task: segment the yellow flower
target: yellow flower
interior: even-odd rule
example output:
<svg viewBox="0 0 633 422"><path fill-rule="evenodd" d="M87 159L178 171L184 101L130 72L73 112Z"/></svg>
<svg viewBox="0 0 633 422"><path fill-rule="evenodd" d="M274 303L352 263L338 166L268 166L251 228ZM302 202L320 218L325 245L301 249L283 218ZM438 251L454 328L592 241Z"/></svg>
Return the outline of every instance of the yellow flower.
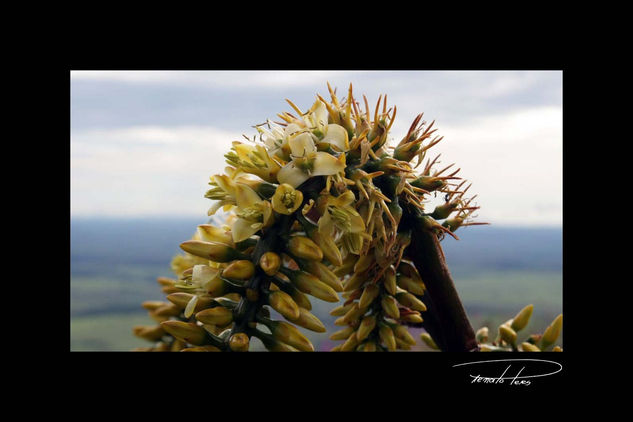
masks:
<svg viewBox="0 0 633 422"><path fill-rule="evenodd" d="M337 197L329 196L325 199L326 203L326 208L324 213L321 217L318 222L320 232L326 235L332 235L335 229L344 234L361 232L365 230L365 225L362 218L352 205L355 201L355 197L353 192L349 190Z"/></svg>
<svg viewBox="0 0 633 422"><path fill-rule="evenodd" d="M208 211L208 215L210 216L215 214L219 208L223 207L223 211L227 211L235 205L235 189L236 183L229 177L225 175L215 175L210 178L211 180L210 185L215 186L205 194L205 197L214 200L218 200Z"/></svg>
<svg viewBox="0 0 633 422"><path fill-rule="evenodd" d="M271 200L273 209L277 212L281 214L289 215L296 211L303 201L303 195L301 191L295 189L290 185L286 184L282 184L277 187L276 191Z"/></svg>
<svg viewBox="0 0 633 422"><path fill-rule="evenodd" d="M260 145L248 145L234 140L233 146L231 151L224 156L229 164L234 166L239 170L256 175L268 182L275 182L277 173L280 169L280 165L270 157L266 148Z"/></svg>
<svg viewBox="0 0 633 422"><path fill-rule="evenodd" d="M237 218L233 224L231 232L233 237L233 242L240 242L248 238L262 228L270 225L273 221L272 208L270 202L261 199L255 191L246 185L235 184L235 197L238 209L236 213Z"/></svg>

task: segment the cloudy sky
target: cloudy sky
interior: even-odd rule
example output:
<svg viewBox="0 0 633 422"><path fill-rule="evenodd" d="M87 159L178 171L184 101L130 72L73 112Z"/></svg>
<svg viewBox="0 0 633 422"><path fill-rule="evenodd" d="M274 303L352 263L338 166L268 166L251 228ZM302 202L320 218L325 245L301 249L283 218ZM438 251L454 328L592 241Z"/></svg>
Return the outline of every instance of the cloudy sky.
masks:
<svg viewBox="0 0 633 422"><path fill-rule="evenodd" d="M469 194L478 193L479 219L497 225L554 226L562 224L562 71L507 72L503 71L309 71L244 71L122 72L73 71L71 77L71 217L105 216L113 217L168 216L192 216L204 220L211 201L204 198L209 176L221 172L225 166L223 155L230 149L231 141L256 134L252 126L268 119L277 120L276 114L290 109L284 99L289 98L303 110L314 102L316 93L327 94L326 80L344 97L351 81L357 99L364 93L372 105L385 92L389 103L399 108L391 134L396 143L403 136L417 114L423 112L426 121L436 120L435 126L444 139L430 151L441 154L442 166L455 162L461 169L460 175L473 182Z"/></svg>

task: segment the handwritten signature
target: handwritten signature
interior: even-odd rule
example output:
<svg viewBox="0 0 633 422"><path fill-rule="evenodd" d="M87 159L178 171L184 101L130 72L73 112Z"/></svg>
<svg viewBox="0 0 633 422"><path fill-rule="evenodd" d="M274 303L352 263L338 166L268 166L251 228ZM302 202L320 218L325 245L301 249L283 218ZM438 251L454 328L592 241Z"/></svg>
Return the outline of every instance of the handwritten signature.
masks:
<svg viewBox="0 0 633 422"><path fill-rule="evenodd" d="M556 374L562 370L562 365L557 362L540 359L502 359L498 360L491 360L463 363L452 366L459 367L471 365L477 365L488 364L483 376L481 370L477 373L468 373L472 379L470 383L497 384L504 384L505 381L509 381L509 385L518 386L527 386L531 384L532 379ZM525 375L526 364L518 364L521 362L539 362L538 366L532 363L531 373ZM498 373L498 371L503 370L500 376L491 376L490 374L494 371ZM545 370L551 372L540 373L545 366L550 368ZM534 366L540 367L533 374Z"/></svg>

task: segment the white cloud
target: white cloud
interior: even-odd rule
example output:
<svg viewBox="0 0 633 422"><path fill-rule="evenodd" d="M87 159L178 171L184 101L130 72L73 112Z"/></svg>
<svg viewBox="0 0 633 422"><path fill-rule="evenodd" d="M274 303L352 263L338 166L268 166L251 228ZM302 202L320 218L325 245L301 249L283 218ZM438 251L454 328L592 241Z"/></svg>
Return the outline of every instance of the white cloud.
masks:
<svg viewBox="0 0 633 422"><path fill-rule="evenodd" d="M435 154L442 153L441 159L445 165L455 162L457 167L462 168L459 174L473 184L468 194L478 194L477 201L481 208L478 212L479 220L499 224L528 225L562 225L562 109L555 107L543 107L524 110L507 115L482 118L466 126L437 126L445 139L433 148Z"/></svg>
<svg viewBox="0 0 633 422"><path fill-rule="evenodd" d="M328 78L341 77L341 72L333 71L240 71L235 71L71 71L71 80L115 81L142 84L186 85L204 88L259 88L300 87L309 84L320 83Z"/></svg>
<svg viewBox="0 0 633 422"><path fill-rule="evenodd" d="M210 174L222 172L225 166L223 155L231 148L231 141L240 139L242 134L223 131L210 127L186 127L166 128L154 126L150 127L134 127L121 129L80 131L72 134L71 143L71 215L97 215L120 216L149 215L204 215L212 202L204 198Z"/></svg>
<svg viewBox="0 0 633 422"><path fill-rule="evenodd" d="M73 86L73 130L71 142L71 210L74 215L204 215L212 202L203 198L209 175L221 172L225 166L223 155L228 151L232 140L242 140L241 134L254 135L251 125L284 110L270 110L270 104L284 104L282 99L288 96L303 110L314 102L314 93L327 94L326 79L338 88L339 97L345 96L349 82L354 83L355 95L362 104L362 92L366 94L372 108L380 93L388 92L389 104L397 104L398 113L392 133L396 143L403 136L416 114L423 111L425 120L435 120L438 133L446 138L432 150L434 154L441 152L443 164L457 163L463 176L473 183L470 193L478 193L480 219L495 224L560 224L562 220L562 72L438 72L328 71L94 72L72 71L72 81L94 81ZM119 90L100 81L123 82Z"/></svg>
<svg viewBox="0 0 633 422"><path fill-rule="evenodd" d="M150 126L119 129L82 131L71 134L71 210L73 215L102 215L121 216L144 215L189 215L204 216L212 202L204 198L209 176L223 171L225 164L223 155L230 149L231 141L243 139L240 134L203 126L169 127ZM504 115L479 119L465 126L448 126L437 122L438 133L445 139L431 150L431 157L441 152L441 165L455 164L462 169L459 174L473 184L468 194L478 194L479 220L499 225L554 225L562 223L562 109L555 107L540 107ZM405 115L393 130L396 143L403 135L411 122Z"/></svg>

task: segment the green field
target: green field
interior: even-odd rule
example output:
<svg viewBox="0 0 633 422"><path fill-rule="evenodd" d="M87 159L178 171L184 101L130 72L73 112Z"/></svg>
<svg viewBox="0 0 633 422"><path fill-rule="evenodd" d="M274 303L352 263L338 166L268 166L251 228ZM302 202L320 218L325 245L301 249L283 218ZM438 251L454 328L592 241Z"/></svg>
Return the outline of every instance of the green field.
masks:
<svg viewBox="0 0 633 422"><path fill-rule="evenodd" d="M71 351L124 351L147 344L142 340L135 338L131 332L133 325L150 325L154 323L139 306L143 300L162 299L162 295L157 284L132 282L128 279L120 280L81 277L74 281L73 295L77 303L73 302L73 309L77 315L71 318ZM534 272L513 270L480 273L472 276L455 275L455 282L474 329L487 325L492 332L500 324L510 318L524 306L531 303L535 306L534 313L529 325L523 333L541 332L562 310L562 277L560 272ZM333 326L334 318L329 315L329 310L339 305L312 300L315 315L319 315L330 333L340 328ZM321 334L303 330L318 350L327 350L338 343L329 341L327 333ZM90 308L100 310L94 304L97 298L103 309L115 304L122 310L105 312L89 313ZM414 350L421 350L425 348L419 347Z"/></svg>
<svg viewBox="0 0 633 422"><path fill-rule="evenodd" d="M70 283L71 313L70 328L71 340L70 349L76 351L126 351L146 344L132 335L132 326L155 324L140 306L142 302L148 300L166 300L155 280L160 276L172 276L169 266L172 256L179 253L178 242L190 237L195 221L167 220L163 221L147 220L120 221L116 220L74 220L71 225L71 278ZM562 244L561 229L487 228L460 231L461 241L444 241L443 246L456 287L475 330L486 324L495 336L498 325L511 318L527 304L534 304L534 313L526 331L519 333L519 340L529 333L540 332L562 311ZM339 305L312 299L313 313L321 319L328 329L328 333L321 334L302 330L318 350L328 350L341 342L329 341L328 336L341 328L333 325L335 318L329 315L330 310ZM255 339L253 350L264 349Z"/></svg>

